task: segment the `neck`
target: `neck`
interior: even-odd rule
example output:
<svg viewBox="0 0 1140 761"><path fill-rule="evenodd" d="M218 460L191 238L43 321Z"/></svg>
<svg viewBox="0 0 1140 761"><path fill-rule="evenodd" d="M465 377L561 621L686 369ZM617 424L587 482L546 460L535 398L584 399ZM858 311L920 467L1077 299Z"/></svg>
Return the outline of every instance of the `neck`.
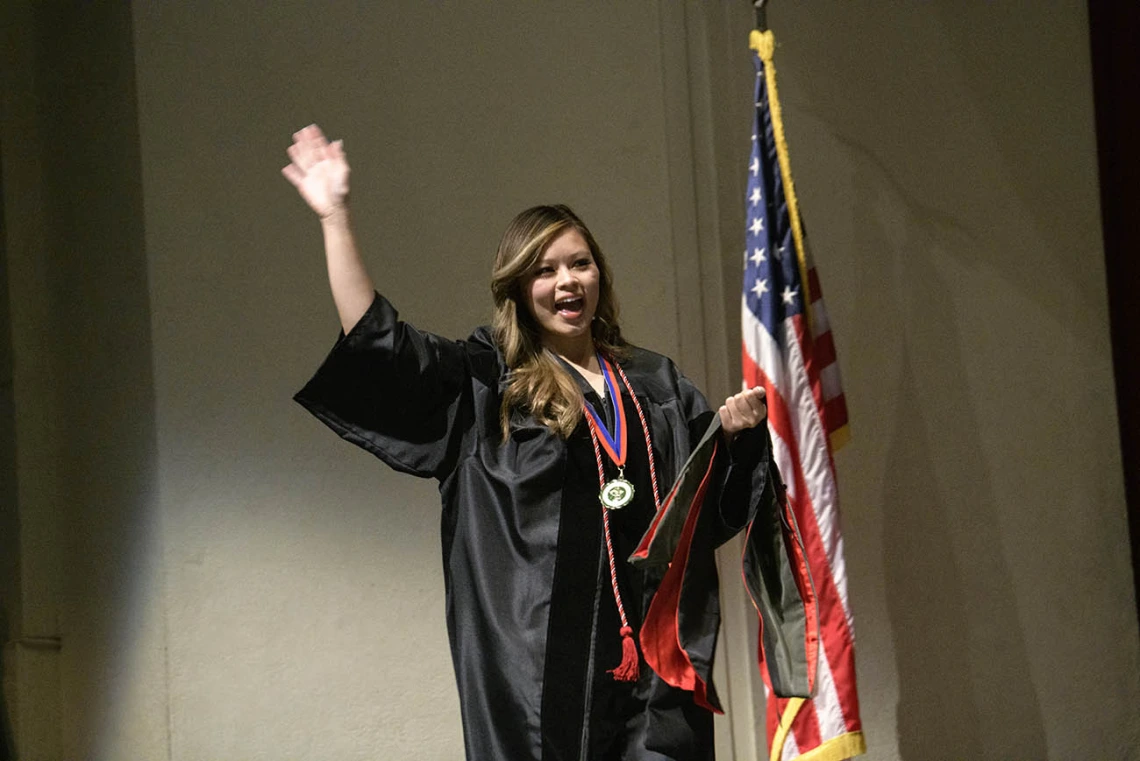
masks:
<svg viewBox="0 0 1140 761"><path fill-rule="evenodd" d="M596 357L596 352L591 335L586 335L579 339L563 342L547 340L543 342L545 347L571 364L597 372L601 372Z"/></svg>

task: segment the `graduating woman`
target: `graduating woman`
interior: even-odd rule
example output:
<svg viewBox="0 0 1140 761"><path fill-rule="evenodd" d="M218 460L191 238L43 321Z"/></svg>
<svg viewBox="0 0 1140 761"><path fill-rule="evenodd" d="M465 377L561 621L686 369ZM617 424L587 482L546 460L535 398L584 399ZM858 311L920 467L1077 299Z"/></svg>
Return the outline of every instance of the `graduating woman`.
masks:
<svg viewBox="0 0 1140 761"><path fill-rule="evenodd" d="M719 615L713 549L750 520L763 492L771 493L763 391L755 388L730 397L719 409L720 442L701 487L706 508L687 530L686 573L669 587L689 600L683 616L684 659L666 664L644 625L670 564L627 564L658 515L665 493L717 414L668 358L630 345L622 337L610 270L600 248L582 221L564 206L539 206L520 213L502 237L492 271L493 324L458 342L444 339L401 321L393 305L377 292L356 246L349 220L349 167L340 141L330 143L315 124L296 132L283 173L321 220L331 289L344 333L297 400L345 439L368 450L396 470L439 481L447 622L460 699L467 757L474 761L543 759L712 760L712 710L720 710L710 680Z"/></svg>

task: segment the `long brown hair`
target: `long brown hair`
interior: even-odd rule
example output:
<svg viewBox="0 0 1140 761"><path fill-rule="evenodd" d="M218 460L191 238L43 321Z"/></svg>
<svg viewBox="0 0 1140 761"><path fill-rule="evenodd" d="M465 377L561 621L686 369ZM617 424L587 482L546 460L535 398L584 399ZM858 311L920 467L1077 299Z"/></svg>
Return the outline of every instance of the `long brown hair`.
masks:
<svg viewBox="0 0 1140 761"><path fill-rule="evenodd" d="M566 205L544 205L530 208L517 215L508 226L499 245L492 274L491 288L494 302L493 334L508 367L508 379L501 403L500 418L504 441L508 438L511 413L516 409L528 412L539 422L564 438L570 435L582 417L583 396L578 385L551 352L542 346L540 328L524 303L524 287L533 269L551 243L569 228L578 231L586 242L599 272L599 297L591 329L595 345L603 355L618 359L625 357L625 344L618 325L618 307L612 285L612 275L604 256L593 236L578 216Z"/></svg>

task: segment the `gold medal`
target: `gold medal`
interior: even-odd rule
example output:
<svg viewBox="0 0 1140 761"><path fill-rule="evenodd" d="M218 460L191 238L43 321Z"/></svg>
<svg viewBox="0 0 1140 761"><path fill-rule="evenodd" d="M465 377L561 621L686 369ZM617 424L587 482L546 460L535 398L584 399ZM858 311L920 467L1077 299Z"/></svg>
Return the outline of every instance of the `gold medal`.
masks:
<svg viewBox="0 0 1140 761"><path fill-rule="evenodd" d="M619 477L611 480L604 484L599 495L600 500L604 507L610 510L620 509L630 503L634 495L634 485L619 475Z"/></svg>

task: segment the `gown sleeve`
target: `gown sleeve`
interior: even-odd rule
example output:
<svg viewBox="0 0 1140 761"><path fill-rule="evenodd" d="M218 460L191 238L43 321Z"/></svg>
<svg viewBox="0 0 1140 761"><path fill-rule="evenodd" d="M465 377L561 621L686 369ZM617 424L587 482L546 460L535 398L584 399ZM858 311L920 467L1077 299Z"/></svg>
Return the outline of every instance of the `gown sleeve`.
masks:
<svg viewBox="0 0 1140 761"><path fill-rule="evenodd" d="M347 335L342 334L312 379L293 398L343 438L372 453L397 471L443 480L459 459L463 431L470 427L471 408L470 362L465 344L423 332L400 320L394 307L378 293L368 310Z"/></svg>

